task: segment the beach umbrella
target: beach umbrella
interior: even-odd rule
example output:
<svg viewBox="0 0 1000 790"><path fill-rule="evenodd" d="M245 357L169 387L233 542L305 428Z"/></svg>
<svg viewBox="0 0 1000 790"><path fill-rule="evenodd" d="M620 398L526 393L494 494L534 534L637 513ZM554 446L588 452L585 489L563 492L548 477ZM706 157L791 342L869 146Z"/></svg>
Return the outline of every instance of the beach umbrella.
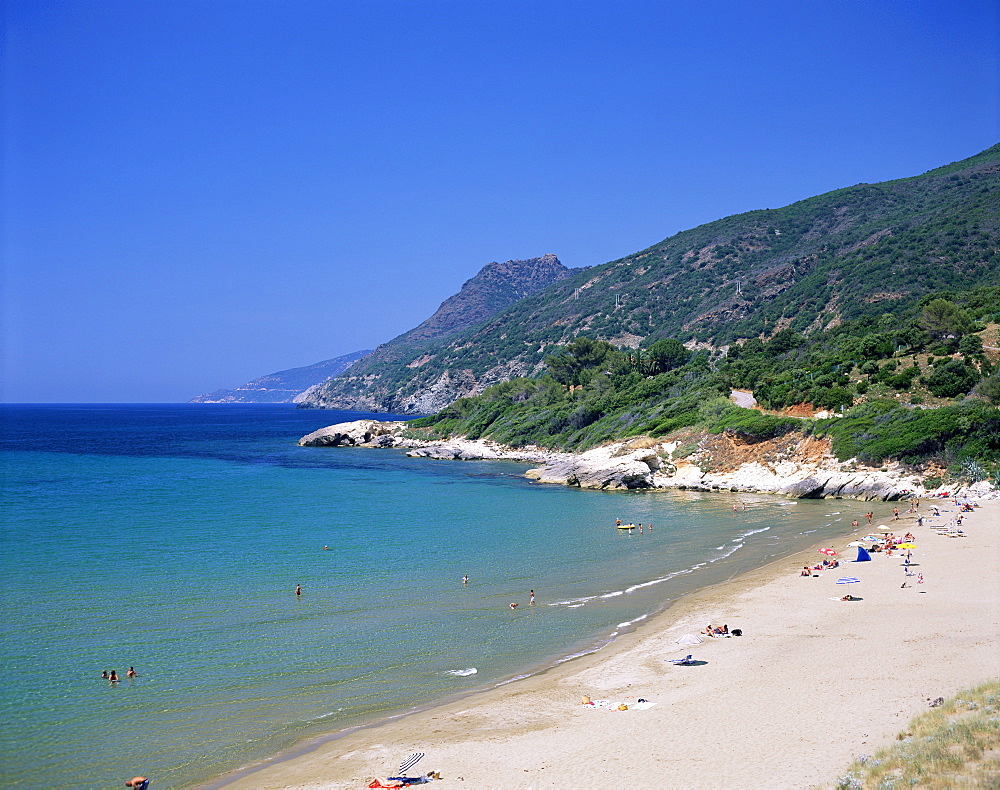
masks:
<svg viewBox="0 0 1000 790"><path fill-rule="evenodd" d="M918 547L915 544L911 543L901 543L903 544L899 544L899 548L908 549L913 549Z"/></svg>
<svg viewBox="0 0 1000 790"><path fill-rule="evenodd" d="M819 553L823 553L829 556L836 556L837 552L831 548L824 548L819 550L818 549Z"/></svg>
<svg viewBox="0 0 1000 790"><path fill-rule="evenodd" d="M880 525L877 529L878 531L883 532L894 532L896 528L894 527L889 527L885 525Z"/></svg>
<svg viewBox="0 0 1000 790"><path fill-rule="evenodd" d="M848 544L848 547L857 547L864 546L864 542L859 540L852 542Z"/></svg>
<svg viewBox="0 0 1000 790"><path fill-rule="evenodd" d="M836 583L839 584L847 584L858 583L861 581L856 577L843 577L838 579Z"/></svg>
<svg viewBox="0 0 1000 790"><path fill-rule="evenodd" d="M686 645L691 645L700 644L702 640L698 635L688 633L684 635L677 640L676 641L677 644Z"/></svg>

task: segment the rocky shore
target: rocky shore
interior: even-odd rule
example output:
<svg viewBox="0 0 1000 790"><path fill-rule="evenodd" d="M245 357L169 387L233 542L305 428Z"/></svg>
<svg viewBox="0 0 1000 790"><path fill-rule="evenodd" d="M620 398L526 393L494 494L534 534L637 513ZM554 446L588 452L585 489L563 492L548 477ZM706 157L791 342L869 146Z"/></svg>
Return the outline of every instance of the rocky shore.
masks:
<svg viewBox="0 0 1000 790"><path fill-rule="evenodd" d="M726 433L693 435L688 442L666 441L643 437L606 444L582 453L565 453L534 447L512 448L487 440L452 439L431 442L416 438L405 422L361 420L328 426L299 439L299 445L312 447L339 446L406 449L409 456L449 460L503 459L539 463L524 475L540 482L603 490L666 489L770 493L795 498L843 498L892 501L915 496L928 496L946 491L981 498L1000 498L998 492L986 481L958 490L953 486L926 488L926 474L893 463L876 469L852 460L840 462L831 453L828 441L794 435L751 443Z"/></svg>

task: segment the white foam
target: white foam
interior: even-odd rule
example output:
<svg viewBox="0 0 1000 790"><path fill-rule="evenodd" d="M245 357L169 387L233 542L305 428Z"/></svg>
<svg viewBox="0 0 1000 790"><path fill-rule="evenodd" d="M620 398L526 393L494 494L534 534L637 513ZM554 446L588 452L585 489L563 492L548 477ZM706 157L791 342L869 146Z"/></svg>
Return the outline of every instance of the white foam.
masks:
<svg viewBox="0 0 1000 790"><path fill-rule="evenodd" d="M478 670L474 666L473 668L448 670L444 673L446 674L463 677L472 675L477 674Z"/></svg>
<svg viewBox="0 0 1000 790"><path fill-rule="evenodd" d="M644 614L628 622L622 623L617 626L619 628L627 627L633 625L646 619L647 615Z"/></svg>
<svg viewBox="0 0 1000 790"><path fill-rule="evenodd" d="M748 531L740 535L737 539L743 539L752 535L761 533L771 529L770 525L762 528Z"/></svg>
<svg viewBox="0 0 1000 790"><path fill-rule="evenodd" d="M710 562L714 562L725 558L729 556L744 546L746 544L740 543L731 548L729 551L725 552L721 555L709 561Z"/></svg>
<svg viewBox="0 0 1000 790"><path fill-rule="evenodd" d="M620 596L623 594L623 591L613 591L602 595L601 594L600 598L605 599Z"/></svg>

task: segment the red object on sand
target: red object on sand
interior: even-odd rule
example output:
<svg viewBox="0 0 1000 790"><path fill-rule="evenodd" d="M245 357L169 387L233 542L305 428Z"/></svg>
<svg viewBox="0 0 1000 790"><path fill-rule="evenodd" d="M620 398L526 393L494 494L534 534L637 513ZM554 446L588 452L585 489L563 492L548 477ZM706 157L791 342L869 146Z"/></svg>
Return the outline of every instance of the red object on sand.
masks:
<svg viewBox="0 0 1000 790"><path fill-rule="evenodd" d="M825 548L818 551L830 556L836 556L837 552L831 548Z"/></svg>

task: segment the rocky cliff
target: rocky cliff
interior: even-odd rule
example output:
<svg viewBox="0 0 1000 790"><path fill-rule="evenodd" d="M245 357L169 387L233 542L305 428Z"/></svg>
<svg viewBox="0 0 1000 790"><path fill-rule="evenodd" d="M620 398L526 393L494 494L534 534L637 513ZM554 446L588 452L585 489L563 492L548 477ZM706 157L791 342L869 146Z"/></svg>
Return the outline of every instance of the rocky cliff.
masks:
<svg viewBox="0 0 1000 790"><path fill-rule="evenodd" d="M892 464L874 469L852 459L841 463L830 451L829 442L795 432L776 439L749 443L736 434L693 434L684 441L663 442L644 437L607 444L578 454L557 452L531 447L513 449L485 439L472 441L459 437L442 442L429 441L407 427L407 423L362 420L328 426L299 439L300 446L333 447L407 448L409 456L449 460L501 459L540 463L538 467L528 470L525 475L540 482L601 490L669 489L769 493L795 498L846 498L862 500L894 500L940 493L941 488L926 488L923 481L940 470L921 470ZM982 482L962 491L978 497L995 498L998 494L989 483ZM944 486L956 495L955 486Z"/></svg>
<svg viewBox="0 0 1000 790"><path fill-rule="evenodd" d="M462 369L446 369L419 386L399 387L397 381L409 378L435 357L439 348L455 336L483 323L504 309L570 276L574 272L562 264L555 255L547 254L537 258L488 263L456 293L444 301L433 315L415 328L380 346L367 358L333 380L315 387L304 394L299 406L408 414L424 414L433 412L460 397L482 391L487 385L527 372L521 367L504 368L483 376L475 376Z"/></svg>
<svg viewBox="0 0 1000 790"><path fill-rule="evenodd" d="M370 354L372 350L362 350L311 365L272 373L250 381L233 390L222 389L191 399L190 403L294 403L309 388L322 383L338 375L359 360Z"/></svg>

